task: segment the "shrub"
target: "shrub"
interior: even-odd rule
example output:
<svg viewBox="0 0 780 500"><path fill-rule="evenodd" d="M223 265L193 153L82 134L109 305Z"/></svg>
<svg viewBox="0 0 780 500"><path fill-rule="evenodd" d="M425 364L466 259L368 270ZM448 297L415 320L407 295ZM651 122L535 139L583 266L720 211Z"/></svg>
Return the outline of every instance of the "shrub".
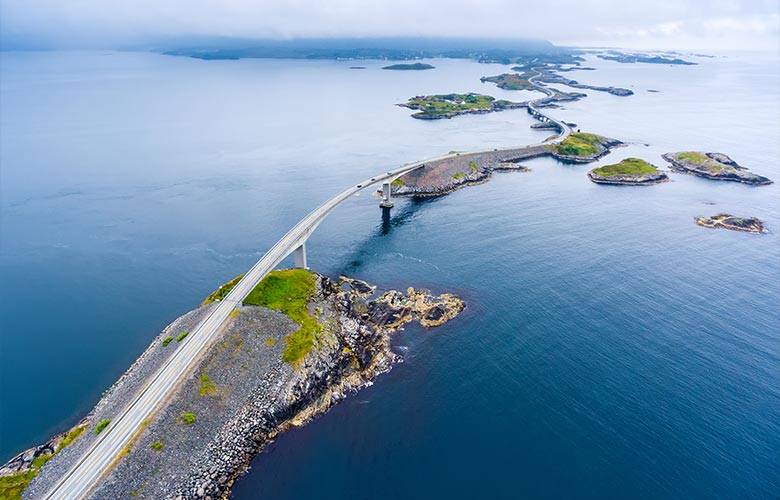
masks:
<svg viewBox="0 0 780 500"><path fill-rule="evenodd" d="M94 431L95 435L97 435L101 433L110 423L110 419L103 419L97 424L95 429Z"/></svg>

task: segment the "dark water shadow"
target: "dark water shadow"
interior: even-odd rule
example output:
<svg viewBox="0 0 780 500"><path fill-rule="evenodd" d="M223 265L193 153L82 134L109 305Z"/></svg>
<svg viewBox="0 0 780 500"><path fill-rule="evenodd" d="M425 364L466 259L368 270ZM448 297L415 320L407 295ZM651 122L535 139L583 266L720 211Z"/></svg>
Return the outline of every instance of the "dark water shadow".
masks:
<svg viewBox="0 0 780 500"><path fill-rule="evenodd" d="M400 209L396 208L390 210L384 209L378 209L379 223L368 237L358 244L350 254L344 257L343 262L337 266L339 274L348 275L353 275L360 270L369 256L376 253L377 246L383 244L383 239L392 236L396 229L413 221L419 211L425 207L438 201L442 197L428 197L424 198L413 198Z"/></svg>

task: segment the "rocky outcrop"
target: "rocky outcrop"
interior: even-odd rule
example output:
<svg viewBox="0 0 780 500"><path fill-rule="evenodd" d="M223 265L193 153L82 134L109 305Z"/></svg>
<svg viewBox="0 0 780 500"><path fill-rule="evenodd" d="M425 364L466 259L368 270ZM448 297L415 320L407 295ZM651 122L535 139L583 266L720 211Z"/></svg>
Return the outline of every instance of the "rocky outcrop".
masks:
<svg viewBox="0 0 780 500"><path fill-rule="evenodd" d="M751 217L747 218L743 218L724 213L708 217L696 217L694 222L698 225L710 228L722 228L737 231L756 233L760 234L766 232L763 222L757 218Z"/></svg>
<svg viewBox="0 0 780 500"><path fill-rule="evenodd" d="M687 152L667 153L663 155L664 159L671 164L673 169L679 172L688 173L710 179L737 182L752 185L768 185L774 181L753 173L738 164L724 153L707 153L692 151Z"/></svg>

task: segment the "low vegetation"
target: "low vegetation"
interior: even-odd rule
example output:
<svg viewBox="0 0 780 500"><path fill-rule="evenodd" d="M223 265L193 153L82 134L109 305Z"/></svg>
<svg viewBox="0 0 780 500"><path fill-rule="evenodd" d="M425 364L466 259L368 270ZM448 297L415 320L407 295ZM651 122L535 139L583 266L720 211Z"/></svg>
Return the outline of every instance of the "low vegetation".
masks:
<svg viewBox="0 0 780 500"><path fill-rule="evenodd" d="M95 435L98 435L110 424L111 420L109 419L102 419L96 426L94 432Z"/></svg>
<svg viewBox="0 0 780 500"><path fill-rule="evenodd" d="M452 179L455 180L461 180L465 178L466 176L466 174L462 172L457 172L452 175Z"/></svg>
<svg viewBox="0 0 780 500"><path fill-rule="evenodd" d="M517 103L505 100L497 100L491 96L473 93L465 94L447 94L423 96L417 96L408 100L403 106L420 111L412 116L426 119L447 118L463 113L496 111L512 107L518 107Z"/></svg>
<svg viewBox="0 0 780 500"><path fill-rule="evenodd" d="M314 345L323 328L308 311L307 306L315 291L315 275L309 271L304 269L276 270L268 274L250 293L244 301L245 305L264 306L284 313L299 325L300 329L285 337L285 345L282 356L284 361L295 365L302 360Z"/></svg>
<svg viewBox="0 0 780 500"><path fill-rule="evenodd" d="M601 150L602 137L595 134L580 132L570 134L563 142L553 146L554 150L559 154L569 156L587 157L597 155Z"/></svg>
<svg viewBox="0 0 780 500"><path fill-rule="evenodd" d="M200 375L200 379L199 394L201 397L206 396L216 396L219 392L218 387L210 378L205 372Z"/></svg>
<svg viewBox="0 0 780 500"><path fill-rule="evenodd" d="M400 188L406 185L406 183L400 178L398 178L391 182L392 187L399 188Z"/></svg>
<svg viewBox="0 0 780 500"><path fill-rule="evenodd" d="M469 168L472 174L476 174L479 170L478 164L474 161L470 161L469 166Z"/></svg>
<svg viewBox="0 0 780 500"><path fill-rule="evenodd" d="M527 79L531 76L526 73L522 74L522 75L514 73L507 73L489 77L482 77L480 81L495 83L499 88L507 90L527 90L534 89L534 85Z"/></svg>
<svg viewBox="0 0 780 500"><path fill-rule="evenodd" d="M167 336L162 340L162 344L164 347L169 345L173 340L173 337L171 336Z"/></svg>
<svg viewBox="0 0 780 500"><path fill-rule="evenodd" d="M5 500L16 500L22 498L22 493L33 479L38 475L40 468L62 450L74 442L78 437L82 435L87 426L83 424L70 430L63 438L57 446L53 454L49 453L40 455L33 460L31 469L6 476L0 477L0 499Z"/></svg>
<svg viewBox="0 0 780 500"><path fill-rule="evenodd" d="M705 153L693 151L689 151L685 152L676 153L677 159L683 161L705 168L711 172L716 173L724 169L727 166L709 157Z"/></svg>
<svg viewBox="0 0 780 500"><path fill-rule="evenodd" d="M151 442L150 448L155 451L160 451L164 448L164 444L162 440L157 440L152 443Z"/></svg>
<svg viewBox="0 0 780 500"><path fill-rule="evenodd" d="M180 419L181 422L186 425L191 425L195 423L196 421L196 416L194 413L190 412L185 412L181 414Z"/></svg>
<svg viewBox="0 0 780 500"><path fill-rule="evenodd" d="M604 166L594 169L593 173L601 177L607 178L622 175L628 175L639 176L659 173L657 167L641 159L635 158L627 158L618 163Z"/></svg>
<svg viewBox="0 0 780 500"><path fill-rule="evenodd" d="M39 471L35 468L34 468L27 471L14 474L8 476L0 477L0 499L6 500L4 499L12 500L21 499L23 491L28 485L37 475Z"/></svg>
<svg viewBox="0 0 780 500"><path fill-rule="evenodd" d="M180 342L183 340L188 336L189 332L187 331L183 331L176 337L176 341L178 342Z"/></svg>
<svg viewBox="0 0 780 500"><path fill-rule="evenodd" d="M221 286L213 292L203 301L202 305L207 305L211 303L223 300L227 295L234 287L240 280L244 275L242 274L237 276Z"/></svg>

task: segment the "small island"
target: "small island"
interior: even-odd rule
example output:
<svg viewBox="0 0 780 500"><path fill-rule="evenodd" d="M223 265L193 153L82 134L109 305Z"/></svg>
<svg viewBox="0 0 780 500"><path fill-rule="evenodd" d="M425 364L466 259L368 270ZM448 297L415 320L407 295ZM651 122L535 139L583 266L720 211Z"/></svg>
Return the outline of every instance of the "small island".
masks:
<svg viewBox="0 0 780 500"><path fill-rule="evenodd" d="M387 70L406 70L404 71L412 70L412 71L433 69L436 68L432 65L424 63L400 63L382 67L382 69Z"/></svg>
<svg viewBox="0 0 780 500"><path fill-rule="evenodd" d="M636 63L659 64L682 65L696 65L697 63L688 61L674 57L666 57L658 55L636 54L638 53L624 53L617 51L609 51L605 54L598 54L597 57L605 60L609 60L621 63L631 64Z"/></svg>
<svg viewBox="0 0 780 500"><path fill-rule="evenodd" d="M708 217L696 217L694 222L698 225L709 228L722 228L730 230L748 232L761 234L767 232L762 221L754 217L746 218L737 217L730 214L723 213Z"/></svg>
<svg viewBox="0 0 780 500"><path fill-rule="evenodd" d="M581 132L571 133L565 140L560 143L548 146L549 150L554 157L560 161L566 163L586 163L591 162L609 153L611 148L622 145L621 141L604 137L596 134Z"/></svg>
<svg viewBox="0 0 780 500"><path fill-rule="evenodd" d="M495 83L497 87L506 90L532 90L536 87L528 79L528 75L525 73L522 75L515 73L505 73L503 74L487 77L481 77L479 81L486 82Z"/></svg>
<svg viewBox="0 0 780 500"><path fill-rule="evenodd" d="M666 153L662 157L671 164L674 170L699 176L714 180L719 180L739 182L751 185L767 185L773 183L770 179L753 173L738 164L728 156L722 153L708 153L693 151Z"/></svg>
<svg viewBox="0 0 780 500"><path fill-rule="evenodd" d="M669 179L665 173L660 171L657 167L641 159L635 158L628 158L617 163L596 168L588 172L587 174L591 181L601 184L620 185L646 185L655 184L668 181Z"/></svg>
<svg viewBox="0 0 780 500"><path fill-rule="evenodd" d="M481 114L525 107L527 104L523 102L515 102L504 100L498 100L491 96L473 93L461 94L454 94L415 96L399 106L419 111L411 115L413 118L429 120L442 119L447 119L464 114Z"/></svg>

